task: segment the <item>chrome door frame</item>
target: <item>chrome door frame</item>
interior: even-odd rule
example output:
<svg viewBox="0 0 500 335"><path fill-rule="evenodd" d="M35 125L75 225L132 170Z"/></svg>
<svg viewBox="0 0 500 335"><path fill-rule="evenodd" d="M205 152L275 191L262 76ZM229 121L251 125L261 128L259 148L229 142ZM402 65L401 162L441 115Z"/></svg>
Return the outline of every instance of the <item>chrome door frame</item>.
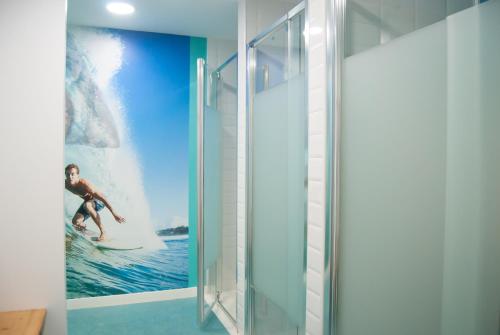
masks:
<svg viewBox="0 0 500 335"><path fill-rule="evenodd" d="M342 102L341 98L342 68L344 56L344 44L346 0L329 0L327 4L326 19L326 39L327 95L327 140L326 163L326 182L325 233L324 277L323 334L335 334L338 314L338 288L340 215L340 161L341 117Z"/></svg>
<svg viewBox="0 0 500 335"><path fill-rule="evenodd" d="M209 307L209 312L205 314L204 289L204 228L204 141L204 118L205 96L205 60L199 57L197 60L197 256L198 260L197 269L197 275L198 279L197 288L197 318L199 326L203 327L213 306Z"/></svg>

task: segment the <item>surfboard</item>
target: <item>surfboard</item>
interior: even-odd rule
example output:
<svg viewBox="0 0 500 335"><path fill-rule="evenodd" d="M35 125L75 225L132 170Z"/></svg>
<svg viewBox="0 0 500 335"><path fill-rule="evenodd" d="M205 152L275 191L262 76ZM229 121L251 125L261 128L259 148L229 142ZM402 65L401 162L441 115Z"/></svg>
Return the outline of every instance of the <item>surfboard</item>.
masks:
<svg viewBox="0 0 500 335"><path fill-rule="evenodd" d="M75 232L84 238L92 244L98 249L117 250L134 250L144 248L139 242L127 240L123 240L114 238L110 238L103 241L98 241L99 233L89 229L79 230L73 229Z"/></svg>
<svg viewBox="0 0 500 335"><path fill-rule="evenodd" d="M114 239L110 239L110 240L101 241L97 241L95 245L96 245L96 247L100 249L117 250L134 250L143 248L143 246L137 243L134 243L130 241L123 241Z"/></svg>

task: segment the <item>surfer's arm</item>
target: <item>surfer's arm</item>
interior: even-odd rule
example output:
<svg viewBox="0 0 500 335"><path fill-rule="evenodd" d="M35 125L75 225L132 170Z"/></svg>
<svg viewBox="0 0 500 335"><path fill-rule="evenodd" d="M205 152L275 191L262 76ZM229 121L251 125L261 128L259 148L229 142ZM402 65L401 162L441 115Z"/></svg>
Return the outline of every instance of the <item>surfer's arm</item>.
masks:
<svg viewBox="0 0 500 335"><path fill-rule="evenodd" d="M114 212L114 211L111 205L107 200L103 194L97 191L93 191L92 194L95 199L100 200L111 213L117 222L121 223L125 222L125 219Z"/></svg>

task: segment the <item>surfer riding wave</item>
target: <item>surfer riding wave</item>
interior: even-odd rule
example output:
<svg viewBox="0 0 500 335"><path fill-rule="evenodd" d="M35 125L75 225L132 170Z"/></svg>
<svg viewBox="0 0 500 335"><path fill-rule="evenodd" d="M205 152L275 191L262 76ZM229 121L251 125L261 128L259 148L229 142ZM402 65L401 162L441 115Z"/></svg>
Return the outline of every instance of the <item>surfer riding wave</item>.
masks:
<svg viewBox="0 0 500 335"><path fill-rule="evenodd" d="M103 194L98 191L90 182L84 179L79 177L79 167L75 164L69 164L65 169L65 174L66 178L65 183L65 188L74 194L80 196L83 200L83 202L76 212L72 220L73 226L78 230L84 230L86 227L84 221L91 217L101 232L98 241L102 241L106 239L106 235L98 212L105 207L110 211L114 218L119 223L124 223L125 219L117 214L113 209Z"/></svg>

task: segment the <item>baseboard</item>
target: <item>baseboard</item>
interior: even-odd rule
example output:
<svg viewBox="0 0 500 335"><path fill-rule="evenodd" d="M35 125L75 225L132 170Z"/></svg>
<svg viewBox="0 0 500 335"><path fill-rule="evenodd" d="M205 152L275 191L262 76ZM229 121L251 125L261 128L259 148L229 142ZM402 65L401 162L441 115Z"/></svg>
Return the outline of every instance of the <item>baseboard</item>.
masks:
<svg viewBox="0 0 500 335"><path fill-rule="evenodd" d="M190 287L190 288L166 290L149 292L126 294L108 296L68 299L67 302L67 309L72 310L90 308L106 307L130 304L143 303L178 299L193 298L197 295L197 287Z"/></svg>

